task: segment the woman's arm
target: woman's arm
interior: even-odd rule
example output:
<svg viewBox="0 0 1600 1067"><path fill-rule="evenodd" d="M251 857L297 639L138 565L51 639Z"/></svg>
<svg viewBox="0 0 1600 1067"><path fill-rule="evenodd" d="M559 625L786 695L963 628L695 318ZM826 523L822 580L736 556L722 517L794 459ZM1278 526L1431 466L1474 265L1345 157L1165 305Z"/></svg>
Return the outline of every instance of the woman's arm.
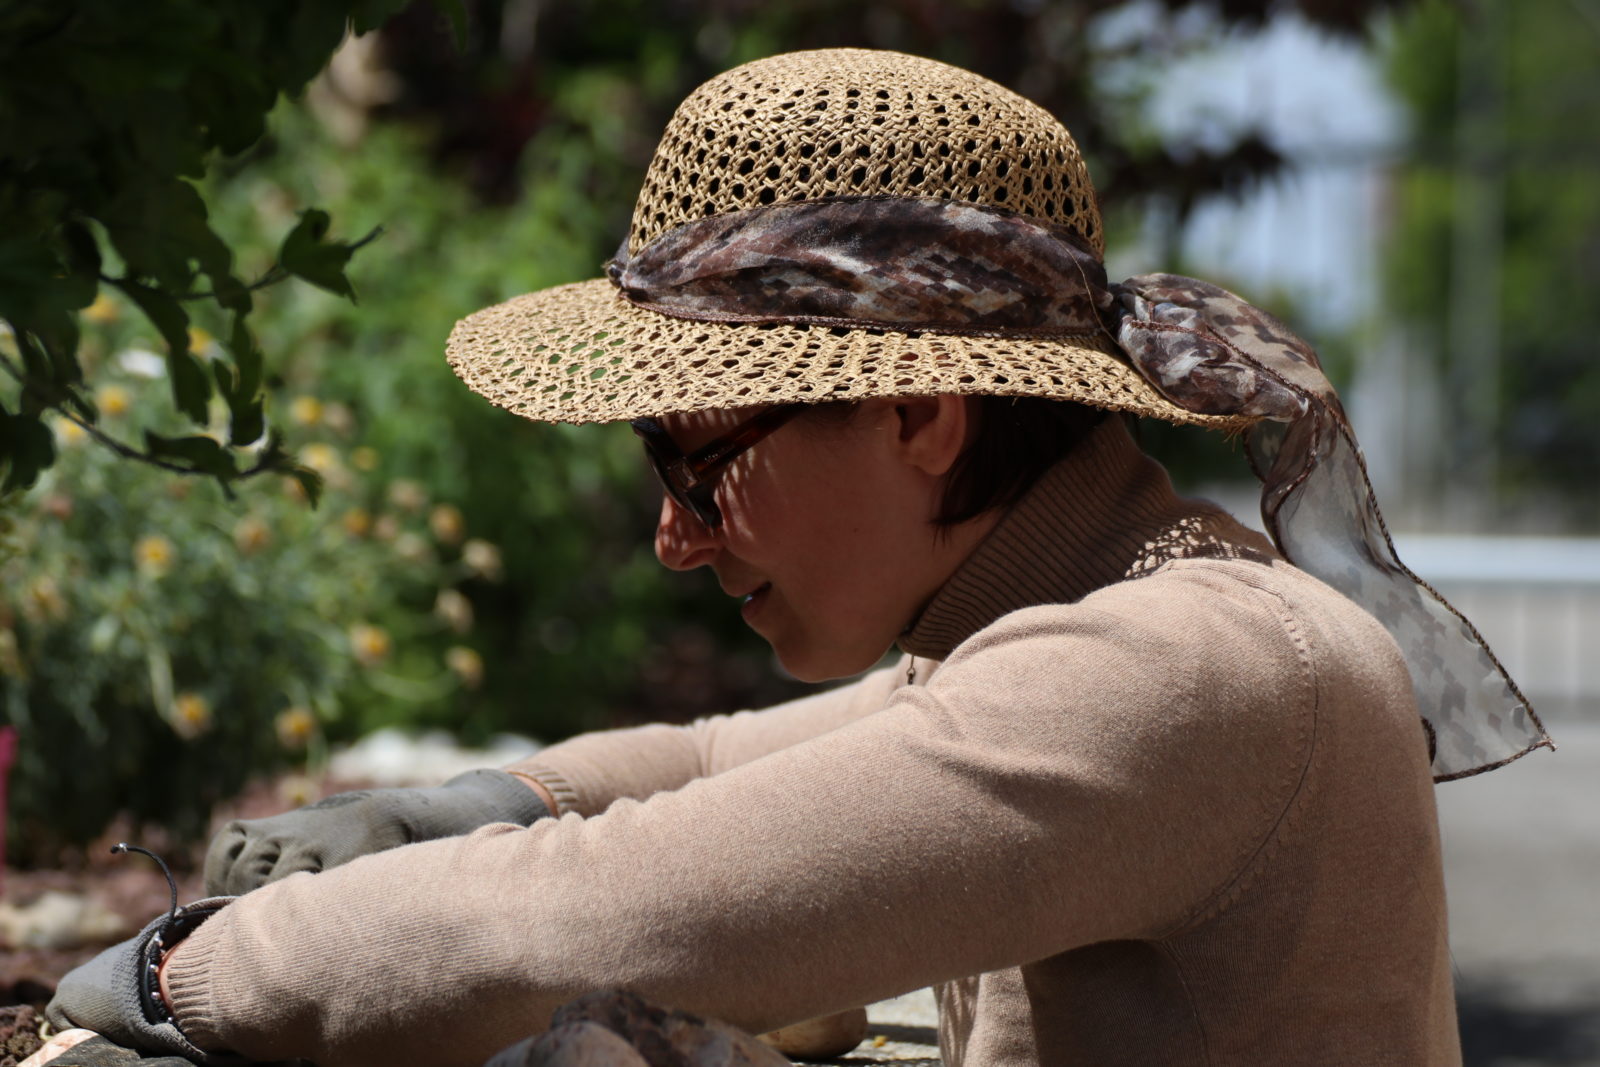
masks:
<svg viewBox="0 0 1600 1067"><path fill-rule="evenodd" d="M1235 878L1278 825L1311 752L1315 681L1273 595L1217 584L1147 578L1077 605L1030 609L1004 618L959 649L924 686L900 686L880 712L641 802L622 798L594 818L568 817L391 850L314 877L295 876L238 899L172 953L167 974L178 1022L201 1048L230 1048L259 1060L306 1056L327 1067L407 1061L467 1065L546 1025L554 1007L592 989L620 987L757 1032L956 977L1012 966L1099 940L1158 936L1179 926Z"/></svg>
<svg viewBox="0 0 1600 1067"><path fill-rule="evenodd" d="M758 711L747 711L701 719L685 726L653 725L584 734L552 746L504 769L529 778L545 791L559 813L599 814L620 798L642 800L658 792L677 789L695 779L716 774L818 736L881 709L905 677L905 665L879 669L841 687Z"/></svg>

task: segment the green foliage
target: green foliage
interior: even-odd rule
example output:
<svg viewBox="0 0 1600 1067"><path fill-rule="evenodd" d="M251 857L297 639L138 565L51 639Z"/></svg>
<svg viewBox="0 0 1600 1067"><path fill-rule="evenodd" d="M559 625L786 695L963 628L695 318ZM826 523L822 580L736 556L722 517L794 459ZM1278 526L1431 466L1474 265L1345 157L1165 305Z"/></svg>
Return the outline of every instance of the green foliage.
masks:
<svg viewBox="0 0 1600 1067"><path fill-rule="evenodd" d="M19 730L22 753L12 781L12 840L25 856L91 838L119 810L191 837L203 830L211 803L235 793L251 775L318 756L328 739L348 738L386 718L422 706L430 715L463 702L483 678L483 661L471 639L471 608L460 586L499 580L499 550L485 541L468 539L459 511L431 507L421 487L379 479L372 451L348 448L355 426L301 403L294 440L307 464L327 476L329 510L312 513L293 477L253 482L230 502L209 484L178 479L96 447L75 423L53 420L61 458L17 512L0 578L0 704ZM131 376L113 359L103 364L97 398L104 424L119 429L158 403L159 382ZM118 322L92 328L88 349L115 342L129 367L151 363L122 312ZM200 358L216 359L216 343L200 338ZM101 304L101 318L122 309Z"/></svg>
<svg viewBox="0 0 1600 1067"><path fill-rule="evenodd" d="M145 313L166 344L172 406L192 423L206 423L213 393L225 400L231 420L225 446L196 434L146 438L144 451L121 441L119 452L176 471L210 475L224 485L251 474L292 469L289 454L271 447L246 460L238 450L266 432L260 355L248 324L253 289L290 274L353 297L342 269L354 246L329 239L327 216L310 210L284 241L276 265L251 285L238 276L232 251L211 225L207 206L194 185L216 153L237 154L260 139L266 115L282 93L297 93L324 64L347 31L374 28L400 8L404 0L168 0L156 6L101 0L64 4L43 0L13 0L0 7L0 218L0 315L12 342L0 355L16 389L0 399L0 457L5 489L29 486L55 459L42 418L51 409L93 428L97 418L78 353L77 313L93 304L102 283L118 289ZM224 333L230 358L208 374L189 345L190 308L207 304L229 320Z"/></svg>
<svg viewBox="0 0 1600 1067"><path fill-rule="evenodd" d="M1594 476L1600 457L1600 366L1591 355L1600 324L1592 281L1600 268L1600 24L1570 5L1496 3L1471 9L1431 0L1397 24L1387 44L1390 78L1412 113L1408 155L1397 169L1396 220L1387 256L1386 283L1393 305L1437 358L1455 437L1447 445L1459 463L1493 462L1507 491L1563 490L1594 519Z"/></svg>
<svg viewBox="0 0 1600 1067"><path fill-rule="evenodd" d="M542 427L491 406L459 383L442 359L444 336L455 319L499 298L596 273L612 221L585 192L598 148L579 135L549 147L559 174L514 208L481 208L459 184L430 174L416 133L375 125L352 152L297 104L281 107L256 158L209 179L202 191L246 267L268 269L313 196L359 229L385 226L385 241L356 262L361 307L314 286L277 287L255 294L257 344L280 357L262 384L286 423L280 447L296 455L301 475L325 484L325 506L312 513L293 478L240 484L236 499L97 449L77 424L54 420L60 460L31 495L12 504L17 552L0 572L0 684L6 717L20 726L24 757L15 773L13 840L35 853L96 833L117 809L196 833L211 805L254 776L307 757L277 737L289 708L311 715L316 743L352 738L379 726L444 727L471 742L508 729L552 740L621 717L644 718L767 702L792 692L766 670L767 653L709 581L667 574L653 558L649 536L659 496L631 434L621 427ZM93 378L101 428L118 436L143 423L159 450L185 418L163 404L168 370L155 329L129 300L103 296L82 313L81 357ZM206 374L230 366L222 345L201 325L186 340ZM226 401L213 396L200 440L217 449L230 424ZM63 752L96 771L93 781L59 775ZM371 640L388 646L380 663L361 650ZM223 331L229 316L198 319Z"/></svg>
<svg viewBox="0 0 1600 1067"><path fill-rule="evenodd" d="M624 184L607 140L592 130L611 121L616 88L595 77L575 93L568 125L549 130L529 165L524 200L505 207L482 206L458 183L428 171L424 131L374 122L354 148L341 143L305 107L285 106L273 116L273 131L258 158L207 186L245 262L272 257L271 232L314 197L358 230L384 226L383 244L358 260L359 308L314 289L280 288L263 295L259 326L264 347L290 355L279 364L282 391L353 411L361 428L359 442L379 457L379 474L416 481L469 518L474 534L504 547L505 582L467 585L487 666L482 690L471 707L396 707L385 721L447 727L471 739L509 728L551 740L621 718L661 717L757 704L794 692L768 670L769 651L746 629L707 575L670 575L654 558L650 537L660 498L634 437L622 426L540 426L490 405L459 382L441 356L453 322L481 307L528 291L597 275L619 232L614 195L597 193Z"/></svg>

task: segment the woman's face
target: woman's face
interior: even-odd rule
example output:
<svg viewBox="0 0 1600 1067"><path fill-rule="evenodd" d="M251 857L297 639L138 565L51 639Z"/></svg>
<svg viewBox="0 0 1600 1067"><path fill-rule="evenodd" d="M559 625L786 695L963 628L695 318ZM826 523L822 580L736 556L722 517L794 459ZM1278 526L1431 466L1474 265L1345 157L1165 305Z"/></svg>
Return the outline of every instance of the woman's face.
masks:
<svg viewBox="0 0 1600 1067"><path fill-rule="evenodd" d="M817 681L857 674L876 663L993 522L979 519L938 537L933 524L945 474L967 438L967 405L959 397L867 400L847 419L803 413L738 457L723 473L715 494L724 521L713 531L665 496L656 534L656 553L665 565L679 571L709 565L726 593L741 600L744 620L770 643L785 668L799 679ZM666 417L660 422L686 453L724 434L759 410L749 408Z"/></svg>

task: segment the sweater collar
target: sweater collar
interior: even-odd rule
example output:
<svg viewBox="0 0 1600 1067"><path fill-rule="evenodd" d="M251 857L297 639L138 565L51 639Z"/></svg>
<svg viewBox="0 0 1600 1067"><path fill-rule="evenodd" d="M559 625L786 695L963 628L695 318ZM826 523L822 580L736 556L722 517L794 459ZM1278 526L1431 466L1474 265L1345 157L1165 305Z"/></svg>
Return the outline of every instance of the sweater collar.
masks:
<svg viewBox="0 0 1600 1067"><path fill-rule="evenodd" d="M941 660L969 636L1011 611L1037 604L1074 602L1103 586L1145 574L1171 559L1199 557L1277 559L1271 544L1212 504L1177 497L1165 470L1137 447L1121 418L1108 417L1066 457L1047 471L956 570L897 643L910 655Z"/></svg>

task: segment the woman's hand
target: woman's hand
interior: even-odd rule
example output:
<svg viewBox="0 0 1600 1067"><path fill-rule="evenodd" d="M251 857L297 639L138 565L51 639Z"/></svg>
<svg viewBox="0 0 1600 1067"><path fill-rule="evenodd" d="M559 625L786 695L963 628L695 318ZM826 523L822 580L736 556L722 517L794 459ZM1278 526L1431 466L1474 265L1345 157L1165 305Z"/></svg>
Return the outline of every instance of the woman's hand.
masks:
<svg viewBox="0 0 1600 1067"><path fill-rule="evenodd" d="M318 872L363 856L410 843L464 834L490 823L511 822L524 826L553 813L534 790L507 772L485 769L466 772L435 788L366 790L337 794L301 809L258 820L234 820L212 840L204 866L207 893L237 895L300 871Z"/></svg>
<svg viewBox="0 0 1600 1067"><path fill-rule="evenodd" d="M119 1045L142 1052L178 1056L199 1064L239 1062L236 1058L214 1056L197 1048L184 1036L151 985L152 967L177 940L231 902L231 898L217 897L199 901L182 908L175 922L166 914L150 922L138 935L106 950L62 978L44 1015L58 1032L84 1028Z"/></svg>

